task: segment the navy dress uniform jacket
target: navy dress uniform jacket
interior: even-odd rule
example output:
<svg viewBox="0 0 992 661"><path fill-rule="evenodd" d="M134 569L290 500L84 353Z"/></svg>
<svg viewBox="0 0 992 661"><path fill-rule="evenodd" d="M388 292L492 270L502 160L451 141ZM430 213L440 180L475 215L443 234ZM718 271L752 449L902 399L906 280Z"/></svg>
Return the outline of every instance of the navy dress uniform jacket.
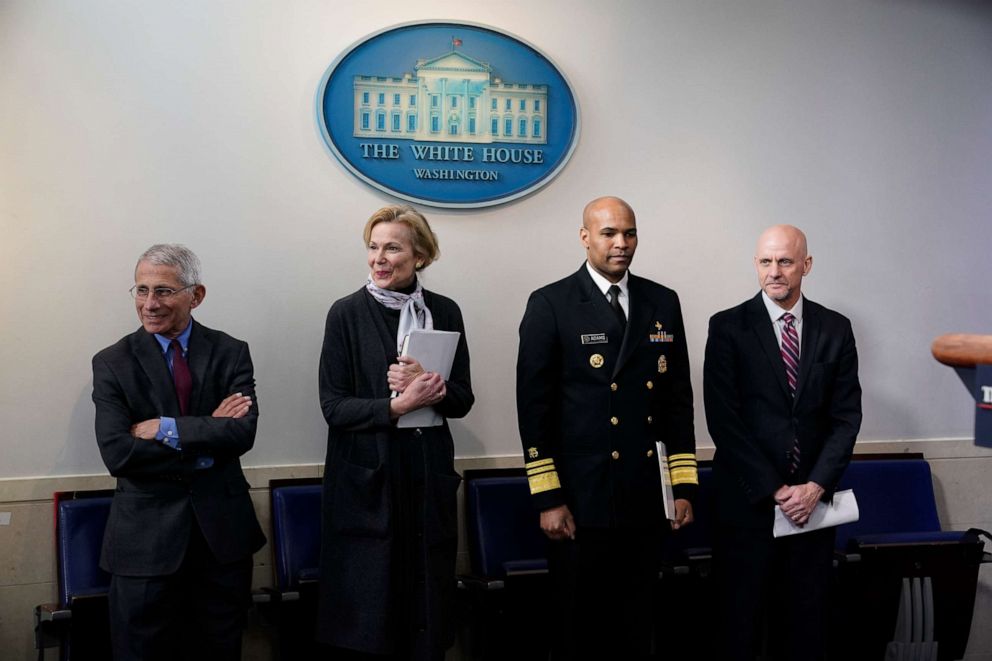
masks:
<svg viewBox="0 0 992 661"><path fill-rule="evenodd" d="M519 428L533 501L540 511L567 503L579 527L646 527L665 523L656 439L666 442L676 498L690 498L697 482L693 420L693 403L685 336L679 300L674 290L631 274L628 280L630 306L625 332L584 265L575 274L531 293L519 331L520 341L517 368L517 403Z"/></svg>
<svg viewBox="0 0 992 661"><path fill-rule="evenodd" d="M156 337L141 328L93 356L93 400L96 408L95 431L102 459L117 482L103 543L100 567L111 573L136 577L169 575L177 570L184 558L192 524L198 524L214 557L223 564L246 558L266 542L257 520L239 459L254 443L258 412L251 359L247 343L193 322L188 348L189 366L193 383L187 416L181 416L171 373ZM135 439L129 431L133 424L162 416L175 417L182 448L180 452L154 440ZM236 391L253 398L248 414L239 419L210 417L222 400ZM194 462L201 454L214 457L213 467L194 471Z"/></svg>

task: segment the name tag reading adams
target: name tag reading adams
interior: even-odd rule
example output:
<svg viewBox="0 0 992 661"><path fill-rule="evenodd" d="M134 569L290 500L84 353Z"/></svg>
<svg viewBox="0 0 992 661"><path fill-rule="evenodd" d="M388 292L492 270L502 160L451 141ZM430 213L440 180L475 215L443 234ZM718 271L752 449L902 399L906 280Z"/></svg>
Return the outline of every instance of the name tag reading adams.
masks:
<svg viewBox="0 0 992 661"><path fill-rule="evenodd" d="M606 333L596 333L594 334L583 334L580 336L582 345L599 344L604 344L608 343L608 338Z"/></svg>

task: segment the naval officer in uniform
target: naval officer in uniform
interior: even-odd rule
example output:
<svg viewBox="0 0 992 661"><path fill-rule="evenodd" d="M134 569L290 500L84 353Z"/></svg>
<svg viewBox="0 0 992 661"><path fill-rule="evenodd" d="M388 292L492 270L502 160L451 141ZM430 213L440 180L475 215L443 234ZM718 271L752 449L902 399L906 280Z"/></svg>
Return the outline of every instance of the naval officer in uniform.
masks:
<svg viewBox="0 0 992 661"><path fill-rule="evenodd" d="M540 513L540 526L550 540L549 559L552 587L551 607L559 620L553 644L553 659L647 658L651 648L652 604L663 535L692 521L691 499L697 484L690 371L679 299L673 290L628 272L638 241L634 210L618 197L601 197L586 205L579 234L588 259L574 274L531 293L519 331L520 341L517 369L518 422L532 499ZM666 444L675 501L674 520L666 520L656 443L659 439Z"/></svg>

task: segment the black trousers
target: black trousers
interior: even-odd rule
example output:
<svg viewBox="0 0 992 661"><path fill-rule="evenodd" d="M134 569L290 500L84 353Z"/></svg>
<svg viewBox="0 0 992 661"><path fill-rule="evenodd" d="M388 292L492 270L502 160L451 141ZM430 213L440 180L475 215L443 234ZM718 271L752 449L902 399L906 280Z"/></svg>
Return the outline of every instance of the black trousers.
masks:
<svg viewBox="0 0 992 661"><path fill-rule="evenodd" d="M653 601L661 557L661 530L650 530L579 528L575 540L549 542L549 567L557 625L552 631L552 661L620 659L628 660L645 659L650 655L653 630ZM533 622L533 627L546 626L544 622Z"/></svg>
<svg viewBox="0 0 992 661"><path fill-rule="evenodd" d="M767 637L769 655L774 660L811 661L824 659L826 655L827 613L829 584L835 535L833 528L774 539L770 531L723 526L717 530L714 551L714 577L717 582L719 609L717 615L720 638L721 660L753 661L759 652L763 634Z"/></svg>
<svg viewBox="0 0 992 661"><path fill-rule="evenodd" d="M250 602L252 560L251 555L234 563L220 564L214 558L194 521L186 554L178 571L173 575L146 577L112 575L109 597L111 636L114 661L184 661L188 660L239 661L241 657L241 641Z"/></svg>

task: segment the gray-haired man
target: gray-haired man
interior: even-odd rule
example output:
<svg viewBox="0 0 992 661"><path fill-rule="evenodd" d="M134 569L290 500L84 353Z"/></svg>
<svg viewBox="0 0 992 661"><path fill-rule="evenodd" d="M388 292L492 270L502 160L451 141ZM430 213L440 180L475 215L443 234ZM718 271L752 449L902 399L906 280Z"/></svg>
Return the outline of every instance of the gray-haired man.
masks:
<svg viewBox="0 0 992 661"><path fill-rule="evenodd" d="M101 566L112 575L110 594L111 631L114 659L240 659L241 637L250 596L252 554L265 543L238 458L253 447L257 420L252 363L246 343L196 323L190 314L206 297L198 258L187 248L171 243L151 246L138 260L132 292L141 327L93 357L96 437L104 462L118 482L104 539Z"/></svg>

